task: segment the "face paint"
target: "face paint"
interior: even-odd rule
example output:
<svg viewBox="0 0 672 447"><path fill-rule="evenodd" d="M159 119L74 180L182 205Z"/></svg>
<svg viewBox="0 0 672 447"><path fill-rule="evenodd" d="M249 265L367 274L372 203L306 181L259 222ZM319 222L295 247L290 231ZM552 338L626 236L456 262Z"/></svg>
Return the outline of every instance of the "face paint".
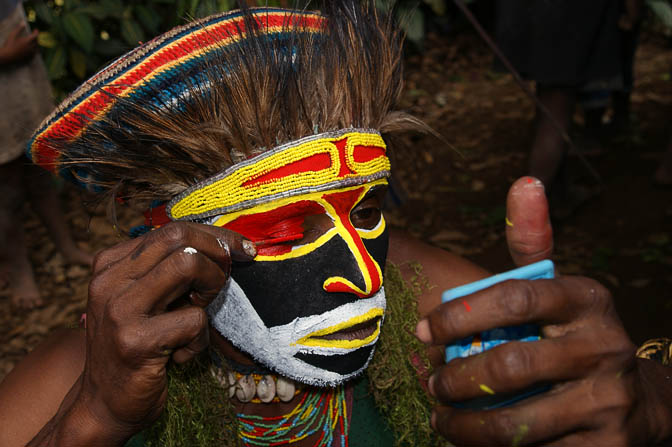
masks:
<svg viewBox="0 0 672 447"><path fill-rule="evenodd" d="M390 167L383 139L378 131L367 129L343 129L300 139L262 153L197 184L178 195L167 205L166 211L171 220L197 220L233 230L257 243L258 255L253 263L236 266L226 287L208 308L212 325L238 348L254 357L260 363L289 378L312 385L335 385L357 375L366 368L378 339L385 309L385 297L382 285L388 240L385 223L380 211L380 193L387 183Z"/></svg>
<svg viewBox="0 0 672 447"><path fill-rule="evenodd" d="M259 362L283 375L302 382L317 385L336 385L360 373L367 367L379 335L385 308L385 299L382 280L388 241L386 226L382 214L366 224L369 228L356 228L351 219L351 211L368 199L388 183L383 179L366 185L308 194L273 202L216 219L214 224L239 232L254 242L302 234L313 230L305 222L321 219L322 233L297 241L259 247L256 262L236 268L227 287L208 308L214 327L240 349L251 355Z"/></svg>

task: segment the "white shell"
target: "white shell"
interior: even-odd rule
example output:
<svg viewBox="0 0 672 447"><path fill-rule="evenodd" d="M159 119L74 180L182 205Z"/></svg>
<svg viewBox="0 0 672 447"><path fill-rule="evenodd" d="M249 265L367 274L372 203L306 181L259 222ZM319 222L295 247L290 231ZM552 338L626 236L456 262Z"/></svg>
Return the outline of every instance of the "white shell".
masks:
<svg viewBox="0 0 672 447"><path fill-rule="evenodd" d="M227 376L228 380L228 385L230 386L234 386L236 383L236 378L234 373L232 372L228 372Z"/></svg>
<svg viewBox="0 0 672 447"><path fill-rule="evenodd" d="M276 385L274 380L272 376L267 375L262 377L262 378L257 385L256 390L257 397L263 402L266 403L271 402L275 396L276 392Z"/></svg>
<svg viewBox="0 0 672 447"><path fill-rule="evenodd" d="M236 393L236 386L230 386L228 390L228 396L229 398L233 398Z"/></svg>
<svg viewBox="0 0 672 447"><path fill-rule="evenodd" d="M295 387L294 382L289 379L279 377L277 381L276 389L276 393L279 399L284 402L288 402L293 399L295 392Z"/></svg>
<svg viewBox="0 0 672 447"><path fill-rule="evenodd" d="M235 394L240 401L245 403L250 401L254 398L256 390L256 385L254 380L252 376L248 375L240 378L237 383Z"/></svg>

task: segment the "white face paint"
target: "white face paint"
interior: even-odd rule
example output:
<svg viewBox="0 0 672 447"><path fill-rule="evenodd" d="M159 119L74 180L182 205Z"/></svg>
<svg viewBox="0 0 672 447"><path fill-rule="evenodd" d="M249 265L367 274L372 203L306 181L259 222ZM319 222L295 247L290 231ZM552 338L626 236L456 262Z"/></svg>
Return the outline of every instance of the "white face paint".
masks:
<svg viewBox="0 0 672 447"><path fill-rule="evenodd" d="M386 304L383 287L372 297L348 303L319 315L297 318L288 324L268 328L263 322L243 291L232 277L225 287L207 309L212 325L238 348L250 354L260 363L291 379L311 385L324 386L334 386L360 374L368 365L373 355L375 343L378 339ZM368 338L355 342L331 343L315 343L315 339L310 339L311 334L316 335L323 334L351 319L368 318L373 315L379 316L378 329ZM342 374L312 365L295 356L302 354L325 356L335 356L351 354L359 349L371 349L368 358L361 368Z"/></svg>

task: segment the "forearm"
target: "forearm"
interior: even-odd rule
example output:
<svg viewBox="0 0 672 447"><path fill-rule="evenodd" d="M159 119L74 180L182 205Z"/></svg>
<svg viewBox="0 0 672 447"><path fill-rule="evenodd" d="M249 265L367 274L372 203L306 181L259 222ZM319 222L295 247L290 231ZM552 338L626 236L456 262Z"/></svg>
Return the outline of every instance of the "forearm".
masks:
<svg viewBox="0 0 672 447"><path fill-rule="evenodd" d="M640 416L640 424L645 431L646 443L653 443L672 438L672 367L663 365L653 360L638 358L637 363L637 370L639 378L641 403L639 410Z"/></svg>
<svg viewBox="0 0 672 447"><path fill-rule="evenodd" d="M30 447L52 447L63 446L82 447L95 445L116 446L123 446L132 434L126 430L122 430L114 424L98 416L80 396L81 380L78 380L64 399L57 413L40 431L27 446Z"/></svg>

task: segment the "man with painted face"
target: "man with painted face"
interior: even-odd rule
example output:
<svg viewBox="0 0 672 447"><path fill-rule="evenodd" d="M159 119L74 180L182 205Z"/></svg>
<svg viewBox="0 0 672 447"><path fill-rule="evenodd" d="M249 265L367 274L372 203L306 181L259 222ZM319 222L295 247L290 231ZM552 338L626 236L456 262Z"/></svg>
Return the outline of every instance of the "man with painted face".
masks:
<svg viewBox="0 0 672 447"><path fill-rule="evenodd" d="M322 14L262 8L214 16L164 34L111 64L72 94L36 132L29 149L34 163L128 202L147 203L146 225L133 231L137 237L98 253L89 290L87 329L59 334L31 353L0 385L0 445L123 445L130 442L164 445L233 445L366 446L394 444L438 445L429 427L459 445L620 445L652 442L672 434L668 367L636 357L604 287L584 278L505 282L452 303L440 304L440 291L485 277L487 273L471 263L387 229L381 211L390 165L384 134L423 126L416 120L393 109L401 88L400 38L386 19L378 15L369 2L327 2ZM549 256L553 245L543 185L528 177L515 183L507 200L507 238L515 264L524 265ZM529 322L540 324L543 340L502 345L487 353L441 365L443 344L487 329ZM540 382L553 384L552 391L503 409L486 411L458 410L448 403L482 396L485 388L506 394ZM404 286L399 274L411 277L410 260L421 264L430 287L420 292ZM420 384L427 372L427 356L435 368L426 386L432 402ZM208 360L193 358L206 351Z"/></svg>

